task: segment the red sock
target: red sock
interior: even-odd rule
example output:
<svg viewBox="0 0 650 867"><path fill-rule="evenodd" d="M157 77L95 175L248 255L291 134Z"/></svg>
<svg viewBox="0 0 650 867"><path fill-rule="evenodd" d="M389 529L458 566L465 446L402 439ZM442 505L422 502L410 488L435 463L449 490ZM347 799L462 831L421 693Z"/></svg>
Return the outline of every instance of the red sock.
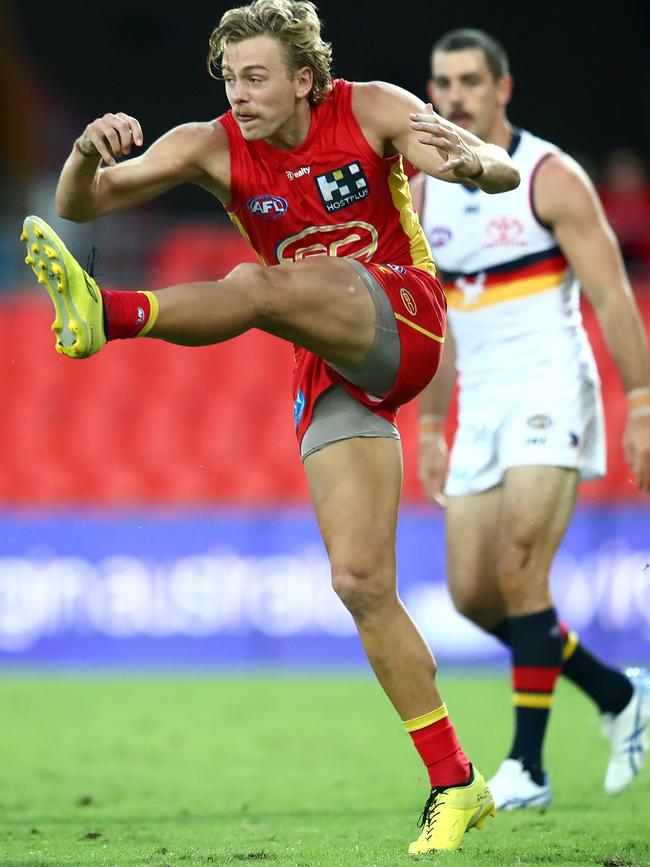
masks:
<svg viewBox="0 0 650 867"><path fill-rule="evenodd" d="M422 717L407 721L405 725L421 758L427 768L432 787L461 785L469 781L471 770L470 763L461 746L447 714L444 704L440 709ZM438 717L434 722L426 723L427 719ZM424 725L418 727L420 719Z"/></svg>
<svg viewBox="0 0 650 867"><path fill-rule="evenodd" d="M151 303L147 293L138 291L111 291L102 289L101 293L104 305L104 324L107 340L123 339L137 336L148 323L151 315Z"/></svg>

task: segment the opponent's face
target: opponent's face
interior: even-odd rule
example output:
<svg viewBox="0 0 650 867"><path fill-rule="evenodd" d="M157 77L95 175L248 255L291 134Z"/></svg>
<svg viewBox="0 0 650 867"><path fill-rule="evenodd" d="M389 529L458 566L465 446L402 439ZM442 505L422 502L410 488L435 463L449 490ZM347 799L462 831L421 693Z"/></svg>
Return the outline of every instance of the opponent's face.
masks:
<svg viewBox="0 0 650 867"><path fill-rule="evenodd" d="M260 36L230 44L224 52L222 70L226 88L226 94L237 122L245 139L256 140L272 138L274 134L295 116L297 103L310 93L312 81L311 69L302 69L293 75L289 73L282 46L277 40L269 36Z"/></svg>
<svg viewBox="0 0 650 867"><path fill-rule="evenodd" d="M512 92L512 79L507 75L495 80L487 64L484 52L479 48L468 48L456 51L434 53L432 65L432 78L429 84L429 96L439 112L448 119L484 139L488 139L497 120L502 117Z"/></svg>

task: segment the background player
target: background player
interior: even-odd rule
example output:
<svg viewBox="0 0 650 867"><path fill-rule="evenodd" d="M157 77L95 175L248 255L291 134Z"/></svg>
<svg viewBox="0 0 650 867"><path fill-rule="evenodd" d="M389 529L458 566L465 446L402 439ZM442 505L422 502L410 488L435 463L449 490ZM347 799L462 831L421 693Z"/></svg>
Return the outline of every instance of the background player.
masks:
<svg viewBox="0 0 650 867"><path fill-rule="evenodd" d="M451 326L440 371L421 397L421 480L430 499L445 500L449 587L457 609L511 647L515 733L511 751L490 784L498 808L548 805L552 796L542 764L542 746L555 682L560 671L584 690L599 707L612 750L604 787L609 794L623 790L639 771L645 756L644 730L650 720L650 681L629 678L597 661L557 619L549 591L549 568L574 510L579 479L602 477L605 471L605 442L598 373L579 314L578 281L593 305L628 396L629 411L624 448L641 490L650 491L650 373L646 341L616 243L588 178L576 163L550 143L511 126L505 112L513 88L503 47L482 31L464 29L448 33L433 46L430 97L442 115L487 140L507 148L523 179L518 190L490 199L469 186L433 185L422 175L414 183L414 199L443 277ZM448 459L443 426L455 379L454 361L461 375L459 422L443 498Z"/></svg>
<svg viewBox="0 0 650 867"><path fill-rule="evenodd" d="M446 122L431 123L420 101L401 89L381 83L359 84L330 80L331 47L322 41L315 7L310 2L261 0L228 12L212 34L209 62L224 79L232 111L212 122L188 124L168 132L143 155L118 165L117 159L143 142L139 121L123 113L105 115L90 124L76 143L63 169L56 194L60 215L80 222L142 203L181 183L196 183L217 197L266 265L240 265L224 280L172 287L156 293L100 292L53 231L36 217L26 219L27 261L49 291L58 313L54 325L59 352L77 358L95 353L109 340L145 334L181 345L216 344L256 327L297 344L294 390L296 426L316 514L331 563L333 586L352 614L373 669L412 737L429 773L432 788L422 816L422 834L409 848L412 853L457 848L466 828L479 827L494 808L488 789L461 749L437 689L433 657L396 594L395 533L402 474L401 453L395 419L398 406L416 395L436 371L444 332L444 301L427 244L412 209L400 154L422 170L453 182L468 181L491 193L514 188L519 176L505 152Z"/></svg>

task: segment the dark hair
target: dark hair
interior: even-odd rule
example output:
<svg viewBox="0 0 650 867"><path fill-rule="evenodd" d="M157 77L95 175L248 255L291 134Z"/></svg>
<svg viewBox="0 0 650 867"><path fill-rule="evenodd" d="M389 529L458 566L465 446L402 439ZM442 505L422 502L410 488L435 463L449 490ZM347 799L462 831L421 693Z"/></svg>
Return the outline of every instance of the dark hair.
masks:
<svg viewBox="0 0 650 867"><path fill-rule="evenodd" d="M431 54L431 61L436 52L447 52L458 51L470 48L477 48L483 51L489 69L495 81L503 76L509 74L509 67L508 56L500 43L493 37L481 30L469 28L461 28L449 32L444 35L434 44Z"/></svg>

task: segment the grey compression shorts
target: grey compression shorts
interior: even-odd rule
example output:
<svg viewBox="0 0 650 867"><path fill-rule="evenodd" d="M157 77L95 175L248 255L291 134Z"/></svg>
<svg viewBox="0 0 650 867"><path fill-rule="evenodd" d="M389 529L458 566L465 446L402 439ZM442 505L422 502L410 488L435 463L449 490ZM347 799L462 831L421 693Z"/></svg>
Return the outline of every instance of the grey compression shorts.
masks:
<svg viewBox="0 0 650 867"><path fill-rule="evenodd" d="M334 442L355 437L383 437L399 439L399 433L395 425L378 415L346 392L341 384L336 384L321 395L315 406L312 419L303 437L301 445L301 457L303 461L310 455ZM383 397L393 388L399 368L401 357L401 346L396 320L389 300L383 288L364 266L355 260L348 260L366 285L374 302L376 315L375 337L373 345L367 355L357 367L351 369L331 366L350 383L377 397Z"/></svg>

